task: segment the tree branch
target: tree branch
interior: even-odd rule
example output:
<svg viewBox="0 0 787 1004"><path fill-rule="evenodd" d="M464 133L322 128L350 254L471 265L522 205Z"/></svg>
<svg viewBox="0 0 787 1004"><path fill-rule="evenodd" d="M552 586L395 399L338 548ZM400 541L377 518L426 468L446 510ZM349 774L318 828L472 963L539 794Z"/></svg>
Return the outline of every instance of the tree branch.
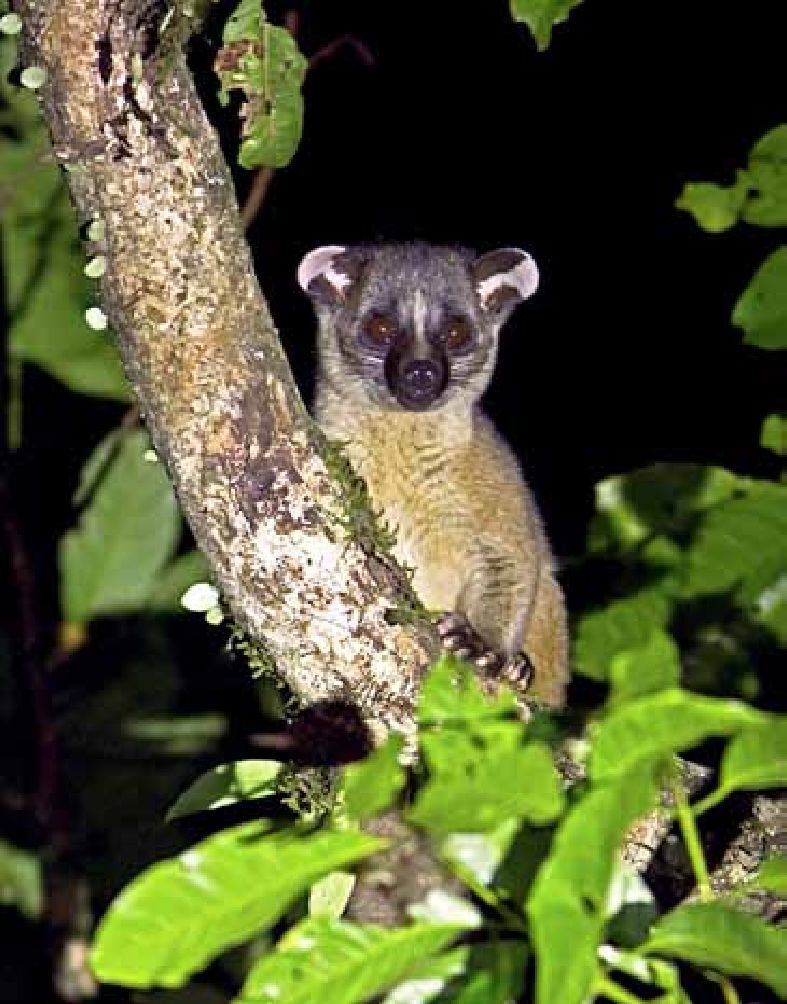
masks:
<svg viewBox="0 0 787 1004"><path fill-rule="evenodd" d="M18 0L14 5L24 19L22 65L41 65L48 74L41 93L57 159L63 166L80 221L101 220L105 236L91 250L107 257L100 291L131 383L157 449L167 465L186 516L235 618L254 640L263 642L285 682L306 706L330 699L352 703L378 734L385 726L411 732L413 699L422 670L439 649L426 618L399 620L390 614L412 600L407 579L387 556L376 551L370 535L351 534L347 518L347 489L334 475L326 442L303 408L255 276L242 232L230 175L179 50L163 54L158 39L164 7L141 0Z"/></svg>

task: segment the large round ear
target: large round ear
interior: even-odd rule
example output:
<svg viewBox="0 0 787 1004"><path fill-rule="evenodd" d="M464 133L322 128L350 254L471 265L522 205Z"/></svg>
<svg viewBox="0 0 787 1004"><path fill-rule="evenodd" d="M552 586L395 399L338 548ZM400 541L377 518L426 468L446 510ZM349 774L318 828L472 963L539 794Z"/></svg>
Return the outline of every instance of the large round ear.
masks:
<svg viewBox="0 0 787 1004"><path fill-rule="evenodd" d="M470 267L477 294L483 307L490 312L508 312L519 303L531 296L537 288L539 279L538 269L534 260L527 252L516 248L503 248L483 254L473 261Z"/></svg>
<svg viewBox="0 0 787 1004"><path fill-rule="evenodd" d="M337 305L345 301L347 292L359 275L359 261L346 246L330 245L317 248L305 255L300 264L297 274L299 285L316 302L326 305Z"/></svg>

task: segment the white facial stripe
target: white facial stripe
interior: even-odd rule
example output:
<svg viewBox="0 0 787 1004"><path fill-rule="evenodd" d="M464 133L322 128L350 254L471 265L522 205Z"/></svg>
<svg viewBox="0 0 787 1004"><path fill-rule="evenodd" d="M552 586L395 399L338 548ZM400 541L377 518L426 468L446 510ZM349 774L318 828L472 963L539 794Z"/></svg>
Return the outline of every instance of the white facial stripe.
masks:
<svg viewBox="0 0 787 1004"><path fill-rule="evenodd" d="M415 292L414 298L413 315L415 340L417 344L424 344L426 340L426 326L428 311L428 304L423 293L420 289Z"/></svg>
<svg viewBox="0 0 787 1004"><path fill-rule="evenodd" d="M318 248L307 254L302 260L298 270L297 276L299 284L304 291L308 291L309 284L319 276L323 277L336 289L341 291L352 283L351 278L333 267L333 259L347 251L346 246L330 245Z"/></svg>

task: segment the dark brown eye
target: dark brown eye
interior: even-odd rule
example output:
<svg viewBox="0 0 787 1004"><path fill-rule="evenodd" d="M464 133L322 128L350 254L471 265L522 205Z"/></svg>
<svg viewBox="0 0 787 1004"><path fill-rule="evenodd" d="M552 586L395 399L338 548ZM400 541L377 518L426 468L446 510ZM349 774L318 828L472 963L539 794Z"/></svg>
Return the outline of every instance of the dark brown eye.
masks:
<svg viewBox="0 0 787 1004"><path fill-rule="evenodd" d="M379 345L385 345L393 339L397 332L396 326L390 318L382 314L373 314L366 321L364 327L364 335L372 342Z"/></svg>
<svg viewBox="0 0 787 1004"><path fill-rule="evenodd" d="M458 317L450 320L445 326L443 332L443 340L444 344L449 351L459 351L469 346L472 336L472 330L469 321L464 318Z"/></svg>

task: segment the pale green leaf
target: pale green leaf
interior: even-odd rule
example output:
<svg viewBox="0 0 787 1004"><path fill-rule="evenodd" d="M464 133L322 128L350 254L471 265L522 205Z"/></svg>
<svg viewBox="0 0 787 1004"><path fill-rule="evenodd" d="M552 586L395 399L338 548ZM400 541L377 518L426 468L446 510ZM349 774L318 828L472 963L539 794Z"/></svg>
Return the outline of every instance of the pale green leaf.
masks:
<svg viewBox="0 0 787 1004"><path fill-rule="evenodd" d="M316 1001L345 1004L365 1001L408 979L418 978L421 967L465 931L460 924L413 924L407 927L387 928L366 925L362 926L327 918L309 918L289 931L274 952L262 958L251 970L237 1003L311 1004Z"/></svg>
<svg viewBox="0 0 787 1004"><path fill-rule="evenodd" d="M783 246L772 252L760 267L735 305L732 316L732 323L744 330L744 343L764 349L775 350L787 348L787 246Z"/></svg>
<svg viewBox="0 0 787 1004"><path fill-rule="evenodd" d="M493 699L483 692L475 673L470 665L449 654L440 657L430 669L420 691L418 709L418 724L425 727L453 724L470 723L476 720L493 719L516 715L516 704L512 694L505 689Z"/></svg>
<svg viewBox="0 0 787 1004"><path fill-rule="evenodd" d="M167 819L172 820L199 811L216 809L242 801L267 797L278 792L277 779L282 769L281 762L270 760L243 760L217 766L197 779L180 795L167 813Z"/></svg>
<svg viewBox="0 0 787 1004"><path fill-rule="evenodd" d="M727 746L721 765L719 788L726 793L742 789L747 790L787 786L787 716L780 717L772 716L770 720L759 726L745 729L732 739Z"/></svg>
<svg viewBox="0 0 787 1004"><path fill-rule="evenodd" d="M550 750L542 743L534 742L523 745L521 727L512 722L478 724L473 730L444 728L438 732L422 735L421 744L429 775L407 815L409 821L436 834L487 831L513 818L526 819L536 824L544 824L556 818L563 808L563 793Z"/></svg>
<svg viewBox="0 0 787 1004"><path fill-rule="evenodd" d="M750 179L747 171L737 171L735 184L727 187L711 183L687 183L676 203L676 207L690 213L701 228L710 233L720 233L730 228L738 222L746 202L750 187Z"/></svg>
<svg viewBox="0 0 787 1004"><path fill-rule="evenodd" d="M770 721L769 716L741 702L701 696L674 687L629 702L610 712L596 727L592 738L589 771L592 778L599 780L626 773L638 763L668 760L677 752L693 747L709 736L731 735L750 727L763 725Z"/></svg>
<svg viewBox="0 0 787 1004"><path fill-rule="evenodd" d="M392 805L405 783L404 771L399 760L403 745L402 737L392 733L385 743L360 762L353 763L344 768L341 789L344 795L344 808L351 819L359 821L381 813Z"/></svg>
<svg viewBox="0 0 787 1004"><path fill-rule="evenodd" d="M681 591L686 598L736 591L742 601L753 602L755 597L787 572L787 485L765 482L752 482L745 495L725 501L706 515L688 551L686 574Z"/></svg>
<svg viewBox="0 0 787 1004"><path fill-rule="evenodd" d="M625 701L674 686L679 683L680 675L679 651L673 639L663 631L655 629L644 646L620 653L613 658L610 666L609 677L612 690L612 699L618 702Z"/></svg>
<svg viewBox="0 0 787 1004"><path fill-rule="evenodd" d="M179 510L163 464L146 462L144 455L148 441L145 433L138 431L126 434L117 453L80 517L77 527L69 531L59 543L59 566L64 620L85 621L97 616L128 614L144 609L157 584L160 573L174 553L181 530Z"/></svg>
<svg viewBox="0 0 787 1004"><path fill-rule="evenodd" d="M351 873L344 871L334 871L318 880L309 890L308 905L308 914L313 917L322 917L339 918L344 913L356 882L355 876Z"/></svg>
<svg viewBox="0 0 787 1004"><path fill-rule="evenodd" d="M353 862L380 848L381 842L361 833L324 831L303 835L287 832L268 833L261 823L249 823L218 833L177 857L157 864L140 874L116 899L99 925L91 954L91 968L99 980L140 989L180 986L227 948L239 944L271 925L322 875Z"/></svg>
<svg viewBox="0 0 787 1004"><path fill-rule="evenodd" d="M763 862L753 883L759 887L780 895L787 895L787 855L774 855Z"/></svg>
<svg viewBox="0 0 787 1004"><path fill-rule="evenodd" d="M620 653L640 648L648 644L654 632L665 629L671 610L670 600L661 592L654 589L643 589L631 596L610 602L603 608L586 613L579 619L574 647L574 662L580 672L594 679L603 680L608 678L613 658Z"/></svg>
<svg viewBox="0 0 787 1004"><path fill-rule="evenodd" d="M540 51L546 49L550 43L552 30L555 25L567 20L570 11L579 4L582 0L510 0L511 13L514 21L526 23Z"/></svg>
<svg viewBox="0 0 787 1004"><path fill-rule="evenodd" d="M763 422L760 435L760 446L776 453L780 456L787 456L787 414L770 414Z"/></svg>
<svg viewBox="0 0 787 1004"><path fill-rule="evenodd" d="M44 896L42 867L39 857L31 852L0 839L0 907L14 907L31 920L41 917Z"/></svg>
<svg viewBox="0 0 787 1004"><path fill-rule="evenodd" d="M750 153L749 172L751 192L745 206L743 218L748 223L764 226L787 226L787 125L780 125L765 134L755 145Z"/></svg>
<svg viewBox="0 0 787 1004"><path fill-rule="evenodd" d="M751 978L771 987L781 996L787 996L787 932L782 928L771 926L758 917L743 913L728 905L716 902L683 904L662 917L652 928L650 938L641 950L647 953L672 957L727 974Z"/></svg>

